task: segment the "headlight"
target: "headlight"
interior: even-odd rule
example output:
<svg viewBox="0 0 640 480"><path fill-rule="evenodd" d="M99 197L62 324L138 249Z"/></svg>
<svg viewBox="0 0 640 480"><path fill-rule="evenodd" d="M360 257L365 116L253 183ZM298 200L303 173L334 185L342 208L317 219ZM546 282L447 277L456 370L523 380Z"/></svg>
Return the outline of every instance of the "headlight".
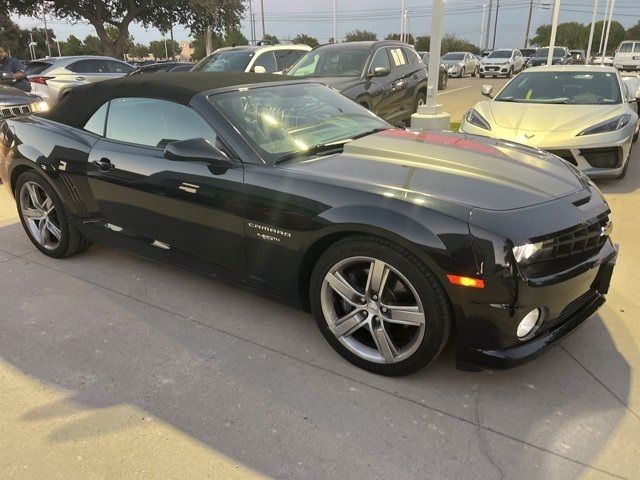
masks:
<svg viewBox="0 0 640 480"><path fill-rule="evenodd" d="M465 116L465 120L469 123L476 126L488 130L492 130L490 125L483 116L479 114L476 110L472 108L467 113Z"/></svg>
<svg viewBox="0 0 640 480"><path fill-rule="evenodd" d="M529 261L533 259L538 255L542 248L543 242L539 242L535 243L529 243L522 245L514 247L512 251L517 262L520 263Z"/></svg>
<svg viewBox="0 0 640 480"><path fill-rule="evenodd" d="M631 115L627 114L624 114L609 120L600 123L586 129L577 134L577 136L589 135L594 134L610 132L618 130L622 128L628 124L631 119Z"/></svg>
<svg viewBox="0 0 640 480"><path fill-rule="evenodd" d="M34 113L38 113L45 112L49 110L49 106L48 105L45 101L41 100L37 101L30 104L31 111Z"/></svg>

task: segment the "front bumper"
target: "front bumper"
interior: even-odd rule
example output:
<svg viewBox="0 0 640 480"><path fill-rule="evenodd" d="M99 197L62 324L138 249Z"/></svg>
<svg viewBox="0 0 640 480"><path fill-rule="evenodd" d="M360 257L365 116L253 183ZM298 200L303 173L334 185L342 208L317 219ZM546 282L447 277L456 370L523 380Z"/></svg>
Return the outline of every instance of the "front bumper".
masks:
<svg viewBox="0 0 640 480"><path fill-rule="evenodd" d="M499 65L481 65L479 69L480 73L486 76L492 76L505 75L509 73L510 64L501 64Z"/></svg>
<svg viewBox="0 0 640 480"><path fill-rule="evenodd" d="M517 287L517 305L513 306L491 304L473 306L473 315L465 319L465 328L461 330L458 339L456 362L457 368L464 370L480 370L484 368L503 369L514 367L531 360L574 331L596 312L605 302L617 256L618 248L608 241L597 255L572 270L581 272L567 278L566 274L560 274L534 282L523 280L519 281ZM516 327L522 316L535 307L543 307L548 313L533 338L520 342L514 334ZM482 338L482 343L478 346L478 338Z"/></svg>

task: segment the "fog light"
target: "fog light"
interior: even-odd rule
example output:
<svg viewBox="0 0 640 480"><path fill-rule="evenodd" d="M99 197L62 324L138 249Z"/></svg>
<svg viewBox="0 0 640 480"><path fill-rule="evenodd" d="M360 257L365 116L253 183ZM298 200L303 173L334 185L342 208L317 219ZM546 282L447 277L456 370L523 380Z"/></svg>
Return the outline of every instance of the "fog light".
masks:
<svg viewBox="0 0 640 480"><path fill-rule="evenodd" d="M529 335L534 329L538 324L538 322L541 316L541 309L537 308L527 313L518 326L517 331L517 335L519 339L523 339Z"/></svg>

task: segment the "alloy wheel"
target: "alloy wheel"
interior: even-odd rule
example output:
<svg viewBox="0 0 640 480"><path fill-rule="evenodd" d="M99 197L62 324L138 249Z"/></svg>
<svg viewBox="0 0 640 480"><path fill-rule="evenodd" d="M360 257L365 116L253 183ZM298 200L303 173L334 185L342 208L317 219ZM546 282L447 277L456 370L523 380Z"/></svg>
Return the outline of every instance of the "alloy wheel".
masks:
<svg viewBox="0 0 640 480"><path fill-rule="evenodd" d="M21 214L31 235L37 243L47 250L54 250L59 246L62 236L60 224L55 206L51 198L41 186L31 180L22 185L20 192L20 206Z"/></svg>
<svg viewBox="0 0 640 480"><path fill-rule="evenodd" d="M349 257L339 262L329 269L323 280L320 294L321 306L324 318L330 330L344 347L357 356L370 362L386 364L396 363L411 357L419 347L425 335L425 312L421 301L414 287L405 276L392 266L379 259L368 257Z"/></svg>

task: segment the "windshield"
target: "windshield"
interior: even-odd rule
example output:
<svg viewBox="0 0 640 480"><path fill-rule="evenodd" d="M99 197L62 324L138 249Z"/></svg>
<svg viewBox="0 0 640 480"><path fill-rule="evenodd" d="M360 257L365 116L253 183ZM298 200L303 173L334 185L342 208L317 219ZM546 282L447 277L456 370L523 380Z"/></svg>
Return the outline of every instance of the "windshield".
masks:
<svg viewBox="0 0 640 480"><path fill-rule="evenodd" d="M583 72L525 72L520 74L505 87L494 100L498 101L530 103L540 103L555 104L559 103L593 105L616 104L621 102L621 93L617 75L611 72L597 72L585 71Z"/></svg>
<svg viewBox="0 0 640 480"><path fill-rule="evenodd" d="M301 58L287 73L287 75L294 76L305 76L312 75L316 76L347 77L357 77L361 76L369 54L369 49L362 49L350 48L343 46L329 46L311 51Z"/></svg>
<svg viewBox="0 0 640 480"><path fill-rule="evenodd" d="M536 52L535 57L539 58L541 57L545 58L548 57L549 49L550 48L544 48L540 49ZM561 57L565 55L565 50L562 48L558 47L554 48L553 56L556 57Z"/></svg>
<svg viewBox="0 0 640 480"><path fill-rule="evenodd" d="M344 142L372 131L392 127L366 109L331 88L315 83L302 83L260 87L213 95L208 98L241 133L258 153L270 164L298 153L304 156L305 152L321 145L338 142Z"/></svg>
<svg viewBox="0 0 640 480"><path fill-rule="evenodd" d="M498 51L494 51L489 54L486 58L510 58L512 54L512 50L500 50Z"/></svg>
<svg viewBox="0 0 640 480"><path fill-rule="evenodd" d="M465 54L463 53L447 53L441 58L444 60L463 60L465 56Z"/></svg>
<svg viewBox="0 0 640 480"><path fill-rule="evenodd" d="M214 53L204 59L193 68L193 71L213 71L211 72L231 71L244 72L254 54L254 51L244 50L233 50L231 51L223 51Z"/></svg>

